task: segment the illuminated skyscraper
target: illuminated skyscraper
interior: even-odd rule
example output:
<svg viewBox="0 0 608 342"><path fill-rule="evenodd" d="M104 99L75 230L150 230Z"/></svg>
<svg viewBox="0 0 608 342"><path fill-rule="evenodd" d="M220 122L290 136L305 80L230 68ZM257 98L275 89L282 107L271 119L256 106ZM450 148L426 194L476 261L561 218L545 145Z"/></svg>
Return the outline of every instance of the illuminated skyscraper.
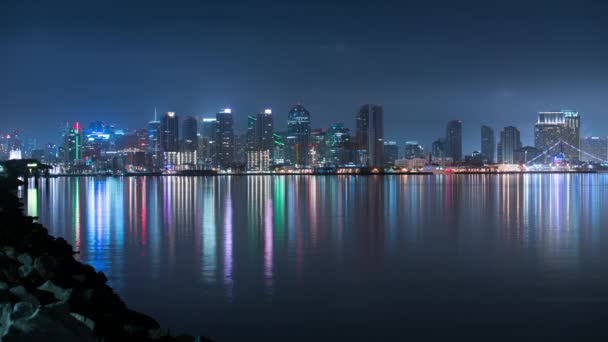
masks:
<svg viewBox="0 0 608 342"><path fill-rule="evenodd" d="M462 161L462 120L453 120L448 122L446 129L445 146L445 157L453 158L451 159L455 162Z"/></svg>
<svg viewBox="0 0 608 342"><path fill-rule="evenodd" d="M174 112L166 112L161 119L161 148L162 152L177 152L179 149L179 122L178 115Z"/></svg>
<svg viewBox="0 0 608 342"><path fill-rule="evenodd" d="M183 151L188 152L192 152L197 150L198 141L197 132L197 127L198 123L196 118L192 116L186 116L182 123L182 129Z"/></svg>
<svg viewBox="0 0 608 342"><path fill-rule="evenodd" d="M217 166L216 144L217 132L217 118L202 118L201 136L200 143L201 149L200 154L202 158L204 164L208 166Z"/></svg>
<svg viewBox="0 0 608 342"><path fill-rule="evenodd" d="M273 129L273 118L271 109L267 109L263 112L248 116L247 141L247 164L249 170L266 171L270 168L274 146Z"/></svg>
<svg viewBox="0 0 608 342"><path fill-rule="evenodd" d="M64 135L63 156L63 161L67 163L72 163L77 160L81 159L81 154L82 134L80 124L77 122L72 124L71 128L68 128Z"/></svg>
<svg viewBox="0 0 608 342"><path fill-rule="evenodd" d="M404 150L404 158L408 159L419 158L425 158L426 156L423 147L417 142L419 141L408 141L405 143Z"/></svg>
<svg viewBox="0 0 608 342"><path fill-rule="evenodd" d="M438 139L432 143L432 147L431 152L433 157L438 158L444 158L445 156L444 140L442 139Z"/></svg>
<svg viewBox="0 0 608 342"><path fill-rule="evenodd" d="M220 168L226 169L231 167L234 162L235 144L234 138L233 117L231 108L227 108L216 114L216 141L217 161Z"/></svg>
<svg viewBox="0 0 608 342"><path fill-rule="evenodd" d="M512 126L509 126L504 128L501 132L500 137L500 141L498 145L498 163L508 164L512 164L516 162L515 151L521 148L522 146L520 138L520 133L518 129Z"/></svg>
<svg viewBox="0 0 608 342"><path fill-rule="evenodd" d="M290 152L290 159L291 163L303 166L308 165L309 157L309 150L311 130L311 122L310 113L298 102L290 111L288 114L287 127L287 141Z"/></svg>
<svg viewBox="0 0 608 342"><path fill-rule="evenodd" d="M148 150L152 158L152 164L155 169L159 168L162 164L160 139L161 131L161 122L155 119L155 120L148 122Z"/></svg>
<svg viewBox="0 0 608 342"><path fill-rule="evenodd" d="M394 141L385 141L384 144L384 151L385 165L392 166L394 166L396 160L399 159L399 148L396 142Z"/></svg>
<svg viewBox="0 0 608 342"><path fill-rule="evenodd" d="M579 154L578 149L580 142L580 117L578 112L568 111L560 111L558 112L539 112L537 121L535 125L535 147L541 151L547 151L554 146L556 146L548 153L548 157L551 157L558 153L563 152L569 160L574 161L579 159Z"/></svg>
<svg viewBox="0 0 608 342"><path fill-rule="evenodd" d="M494 131L491 127L483 125L481 128L481 152L483 156L487 159L489 163L495 163L495 155L496 145L495 140Z"/></svg>
<svg viewBox="0 0 608 342"><path fill-rule="evenodd" d="M325 133L324 143L325 147L323 153L323 159L328 163L334 165L341 165L347 163L349 158L348 154L346 150L347 146L350 142L350 130L344 126L342 122L331 125Z"/></svg>

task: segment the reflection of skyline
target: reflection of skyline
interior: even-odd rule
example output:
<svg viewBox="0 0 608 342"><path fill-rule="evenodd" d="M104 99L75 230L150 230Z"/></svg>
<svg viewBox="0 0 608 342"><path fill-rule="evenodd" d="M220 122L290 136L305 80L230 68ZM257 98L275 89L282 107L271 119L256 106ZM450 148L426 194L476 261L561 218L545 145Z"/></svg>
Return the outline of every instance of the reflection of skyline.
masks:
<svg viewBox="0 0 608 342"><path fill-rule="evenodd" d="M374 267L390 262L407 262L400 255L418 256L430 251L460 255L484 245L499 253L530 257L541 268L576 270L582 259L598 259L602 244L600 228L608 223L607 215L600 210L606 206L606 178L600 175L506 175L491 177L469 175L464 176L326 177L225 177L57 178L41 184L39 190L29 186L24 196L27 214L37 213L52 234L63 236L81 252L80 258L107 273L112 282L120 288L129 286L124 280L130 272L147 272L141 278L166 279L182 273L193 275L204 289L222 288L225 297L236 298L240 288L259 288L269 295L276 295L281 279L303 280L312 275L315 267L333 267L358 262Z"/></svg>

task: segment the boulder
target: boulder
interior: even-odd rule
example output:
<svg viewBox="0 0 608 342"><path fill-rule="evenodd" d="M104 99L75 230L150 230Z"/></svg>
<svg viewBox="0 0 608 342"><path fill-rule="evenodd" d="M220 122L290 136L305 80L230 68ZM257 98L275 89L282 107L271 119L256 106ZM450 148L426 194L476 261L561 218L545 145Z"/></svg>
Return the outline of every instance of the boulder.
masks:
<svg viewBox="0 0 608 342"><path fill-rule="evenodd" d="M52 281L48 280L45 283L37 288L39 290L46 291L52 293L57 300L63 302L68 301L71 295L72 291L72 289L65 289L55 285Z"/></svg>
<svg viewBox="0 0 608 342"><path fill-rule="evenodd" d="M10 319L14 321L23 318L31 316L34 312L35 311L35 307L29 302L19 302L14 305L12 312L10 316Z"/></svg>
<svg viewBox="0 0 608 342"><path fill-rule="evenodd" d="M31 277L33 272L33 268L31 265L27 265L23 264L18 269L18 273L20 278L29 278Z"/></svg>
<svg viewBox="0 0 608 342"><path fill-rule="evenodd" d="M33 266L37 273L44 279L48 279L52 278L57 267L57 263L56 259L47 255L43 255L35 259Z"/></svg>
<svg viewBox="0 0 608 342"><path fill-rule="evenodd" d="M31 294L27 292L25 288L21 285L10 288L9 291L11 295L18 299L18 301L25 301L30 303L36 306L40 305L40 304L37 298Z"/></svg>
<svg viewBox="0 0 608 342"><path fill-rule="evenodd" d="M93 342L97 340L90 329L71 315L66 304L62 303L39 307L31 316L21 318L11 322L7 328L2 340L7 342L18 341L61 341L65 342L88 341Z"/></svg>
<svg viewBox="0 0 608 342"><path fill-rule="evenodd" d="M17 259L22 265L31 266L32 266L33 262L33 261L32 257L28 254L27 253L23 253L18 255Z"/></svg>
<svg viewBox="0 0 608 342"><path fill-rule="evenodd" d="M4 246L3 250L5 255L10 259L11 259L15 260L17 258L17 254L16 250L12 247L8 246Z"/></svg>

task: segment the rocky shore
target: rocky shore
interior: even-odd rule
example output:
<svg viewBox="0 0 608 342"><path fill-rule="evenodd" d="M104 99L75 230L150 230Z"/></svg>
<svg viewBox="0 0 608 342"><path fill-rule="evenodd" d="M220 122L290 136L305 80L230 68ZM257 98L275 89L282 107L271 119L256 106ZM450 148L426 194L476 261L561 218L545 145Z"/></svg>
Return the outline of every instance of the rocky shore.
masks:
<svg viewBox="0 0 608 342"><path fill-rule="evenodd" d="M141 313L131 310L107 284L107 277L101 272L97 272L92 266L83 264L73 258L75 253L70 245L63 239L50 236L46 228L35 222L33 217L24 216L21 204L15 193L16 182L5 179L0 179L0 340L5 341L171 341L209 341L205 338L185 335L172 336L152 318Z"/></svg>

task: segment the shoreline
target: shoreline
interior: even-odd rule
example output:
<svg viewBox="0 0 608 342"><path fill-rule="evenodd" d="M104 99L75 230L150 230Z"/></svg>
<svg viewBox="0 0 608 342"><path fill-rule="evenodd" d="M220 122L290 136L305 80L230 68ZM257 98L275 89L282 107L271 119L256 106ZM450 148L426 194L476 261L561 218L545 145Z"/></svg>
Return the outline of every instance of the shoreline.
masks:
<svg viewBox="0 0 608 342"><path fill-rule="evenodd" d="M103 272L98 272L91 266L80 262L72 257L77 253L65 239L51 236L46 228L22 212L23 205L15 192L20 182L0 177L0 341L47 340L54 341L211 341L207 338L188 335L171 335L168 329L163 329L155 319L129 308L107 283L108 279Z"/></svg>
<svg viewBox="0 0 608 342"><path fill-rule="evenodd" d="M177 174L129 174L119 175L97 174L64 174L50 175L45 178L65 178L88 177L113 177L118 178L125 177L225 177L272 176L343 176L347 177L370 176L435 176L470 175L517 175L540 174L601 174L608 173L608 171L597 171L593 170L591 171L520 171L490 172L452 172L444 173L422 172L412 172L392 173L388 172L382 173L361 173L357 174L341 173L254 173L222 173L213 175Z"/></svg>

